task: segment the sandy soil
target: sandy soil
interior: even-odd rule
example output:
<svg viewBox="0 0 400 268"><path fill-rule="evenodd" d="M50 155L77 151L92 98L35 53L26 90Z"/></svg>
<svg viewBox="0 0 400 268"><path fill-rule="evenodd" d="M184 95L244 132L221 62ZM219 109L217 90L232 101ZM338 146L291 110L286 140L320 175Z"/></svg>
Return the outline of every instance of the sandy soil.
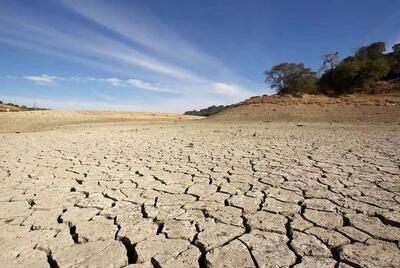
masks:
<svg viewBox="0 0 400 268"><path fill-rule="evenodd" d="M149 112L117 112L73 111L51 110L44 111L5 112L0 113L0 133L15 132L28 132L54 128L66 125L77 124L87 124L113 122L146 121L176 121L201 119L201 117L165 113Z"/></svg>
<svg viewBox="0 0 400 268"><path fill-rule="evenodd" d="M181 121L167 115L167 121L133 121L59 126L52 130L22 133L0 133L0 267L137 267L400 267L400 153L400 126L395 124L379 125L357 124L236 122L221 124L210 121ZM43 118L18 112L16 119L21 129L37 129L36 125L54 128L53 122L60 119L60 114L42 113ZM62 122L76 123L75 114L67 114L73 118ZM12 113L4 117L11 127ZM104 122L103 115L101 120L92 114L95 122ZM121 114L112 114L111 122Z"/></svg>

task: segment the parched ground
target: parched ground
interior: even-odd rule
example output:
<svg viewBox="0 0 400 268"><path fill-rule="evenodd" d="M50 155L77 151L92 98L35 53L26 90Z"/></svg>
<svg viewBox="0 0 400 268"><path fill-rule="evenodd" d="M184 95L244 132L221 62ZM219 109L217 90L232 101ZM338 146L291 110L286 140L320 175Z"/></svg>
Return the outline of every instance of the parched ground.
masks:
<svg viewBox="0 0 400 268"><path fill-rule="evenodd" d="M341 267L400 267L400 138L398 125L355 125L312 123L261 123L247 124L239 123L219 124L207 122L132 122L61 127L54 130L25 133L0 133L0 267Z"/></svg>

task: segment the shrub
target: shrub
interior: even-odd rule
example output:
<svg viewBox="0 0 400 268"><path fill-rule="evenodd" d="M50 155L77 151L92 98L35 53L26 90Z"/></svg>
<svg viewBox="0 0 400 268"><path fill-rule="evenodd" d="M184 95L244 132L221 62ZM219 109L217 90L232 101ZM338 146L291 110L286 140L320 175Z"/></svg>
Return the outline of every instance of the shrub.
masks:
<svg viewBox="0 0 400 268"><path fill-rule="evenodd" d="M362 87L367 86L386 76L389 72L391 68L388 59L383 53L385 50L385 44L382 42L377 42L367 46L359 48L354 56L347 57L334 68L325 72L321 77L319 83L321 87L326 91L330 89L339 94L351 91L352 88L357 87Z"/></svg>
<svg viewBox="0 0 400 268"><path fill-rule="evenodd" d="M277 89L279 94L291 94L296 95L304 93L310 93L308 94L316 93L317 89L317 83L316 73L311 70L311 68L306 68L303 63L298 64L292 63L282 63L272 67L270 70L266 70L264 73L266 76L265 82L270 83L271 87Z"/></svg>

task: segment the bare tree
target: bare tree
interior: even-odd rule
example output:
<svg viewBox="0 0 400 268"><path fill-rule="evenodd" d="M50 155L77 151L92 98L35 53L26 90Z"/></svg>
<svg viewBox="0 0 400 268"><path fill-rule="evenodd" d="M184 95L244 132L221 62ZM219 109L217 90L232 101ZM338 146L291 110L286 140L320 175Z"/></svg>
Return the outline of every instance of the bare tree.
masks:
<svg viewBox="0 0 400 268"><path fill-rule="evenodd" d="M322 56L323 63L320 69L319 70L319 74L321 75L326 71L331 71L338 65L339 61L339 52L334 52L336 53L329 53Z"/></svg>

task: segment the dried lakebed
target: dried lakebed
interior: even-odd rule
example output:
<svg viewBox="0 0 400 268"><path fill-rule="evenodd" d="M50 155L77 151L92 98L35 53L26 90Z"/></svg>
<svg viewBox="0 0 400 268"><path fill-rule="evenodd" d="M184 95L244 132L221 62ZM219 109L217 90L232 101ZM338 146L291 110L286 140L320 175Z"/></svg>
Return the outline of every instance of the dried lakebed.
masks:
<svg viewBox="0 0 400 268"><path fill-rule="evenodd" d="M368 125L286 124L209 124L202 122L170 123L136 123L67 127L44 132L0 134L0 267L342 267L400 267L400 145L399 126L381 125Z"/></svg>

